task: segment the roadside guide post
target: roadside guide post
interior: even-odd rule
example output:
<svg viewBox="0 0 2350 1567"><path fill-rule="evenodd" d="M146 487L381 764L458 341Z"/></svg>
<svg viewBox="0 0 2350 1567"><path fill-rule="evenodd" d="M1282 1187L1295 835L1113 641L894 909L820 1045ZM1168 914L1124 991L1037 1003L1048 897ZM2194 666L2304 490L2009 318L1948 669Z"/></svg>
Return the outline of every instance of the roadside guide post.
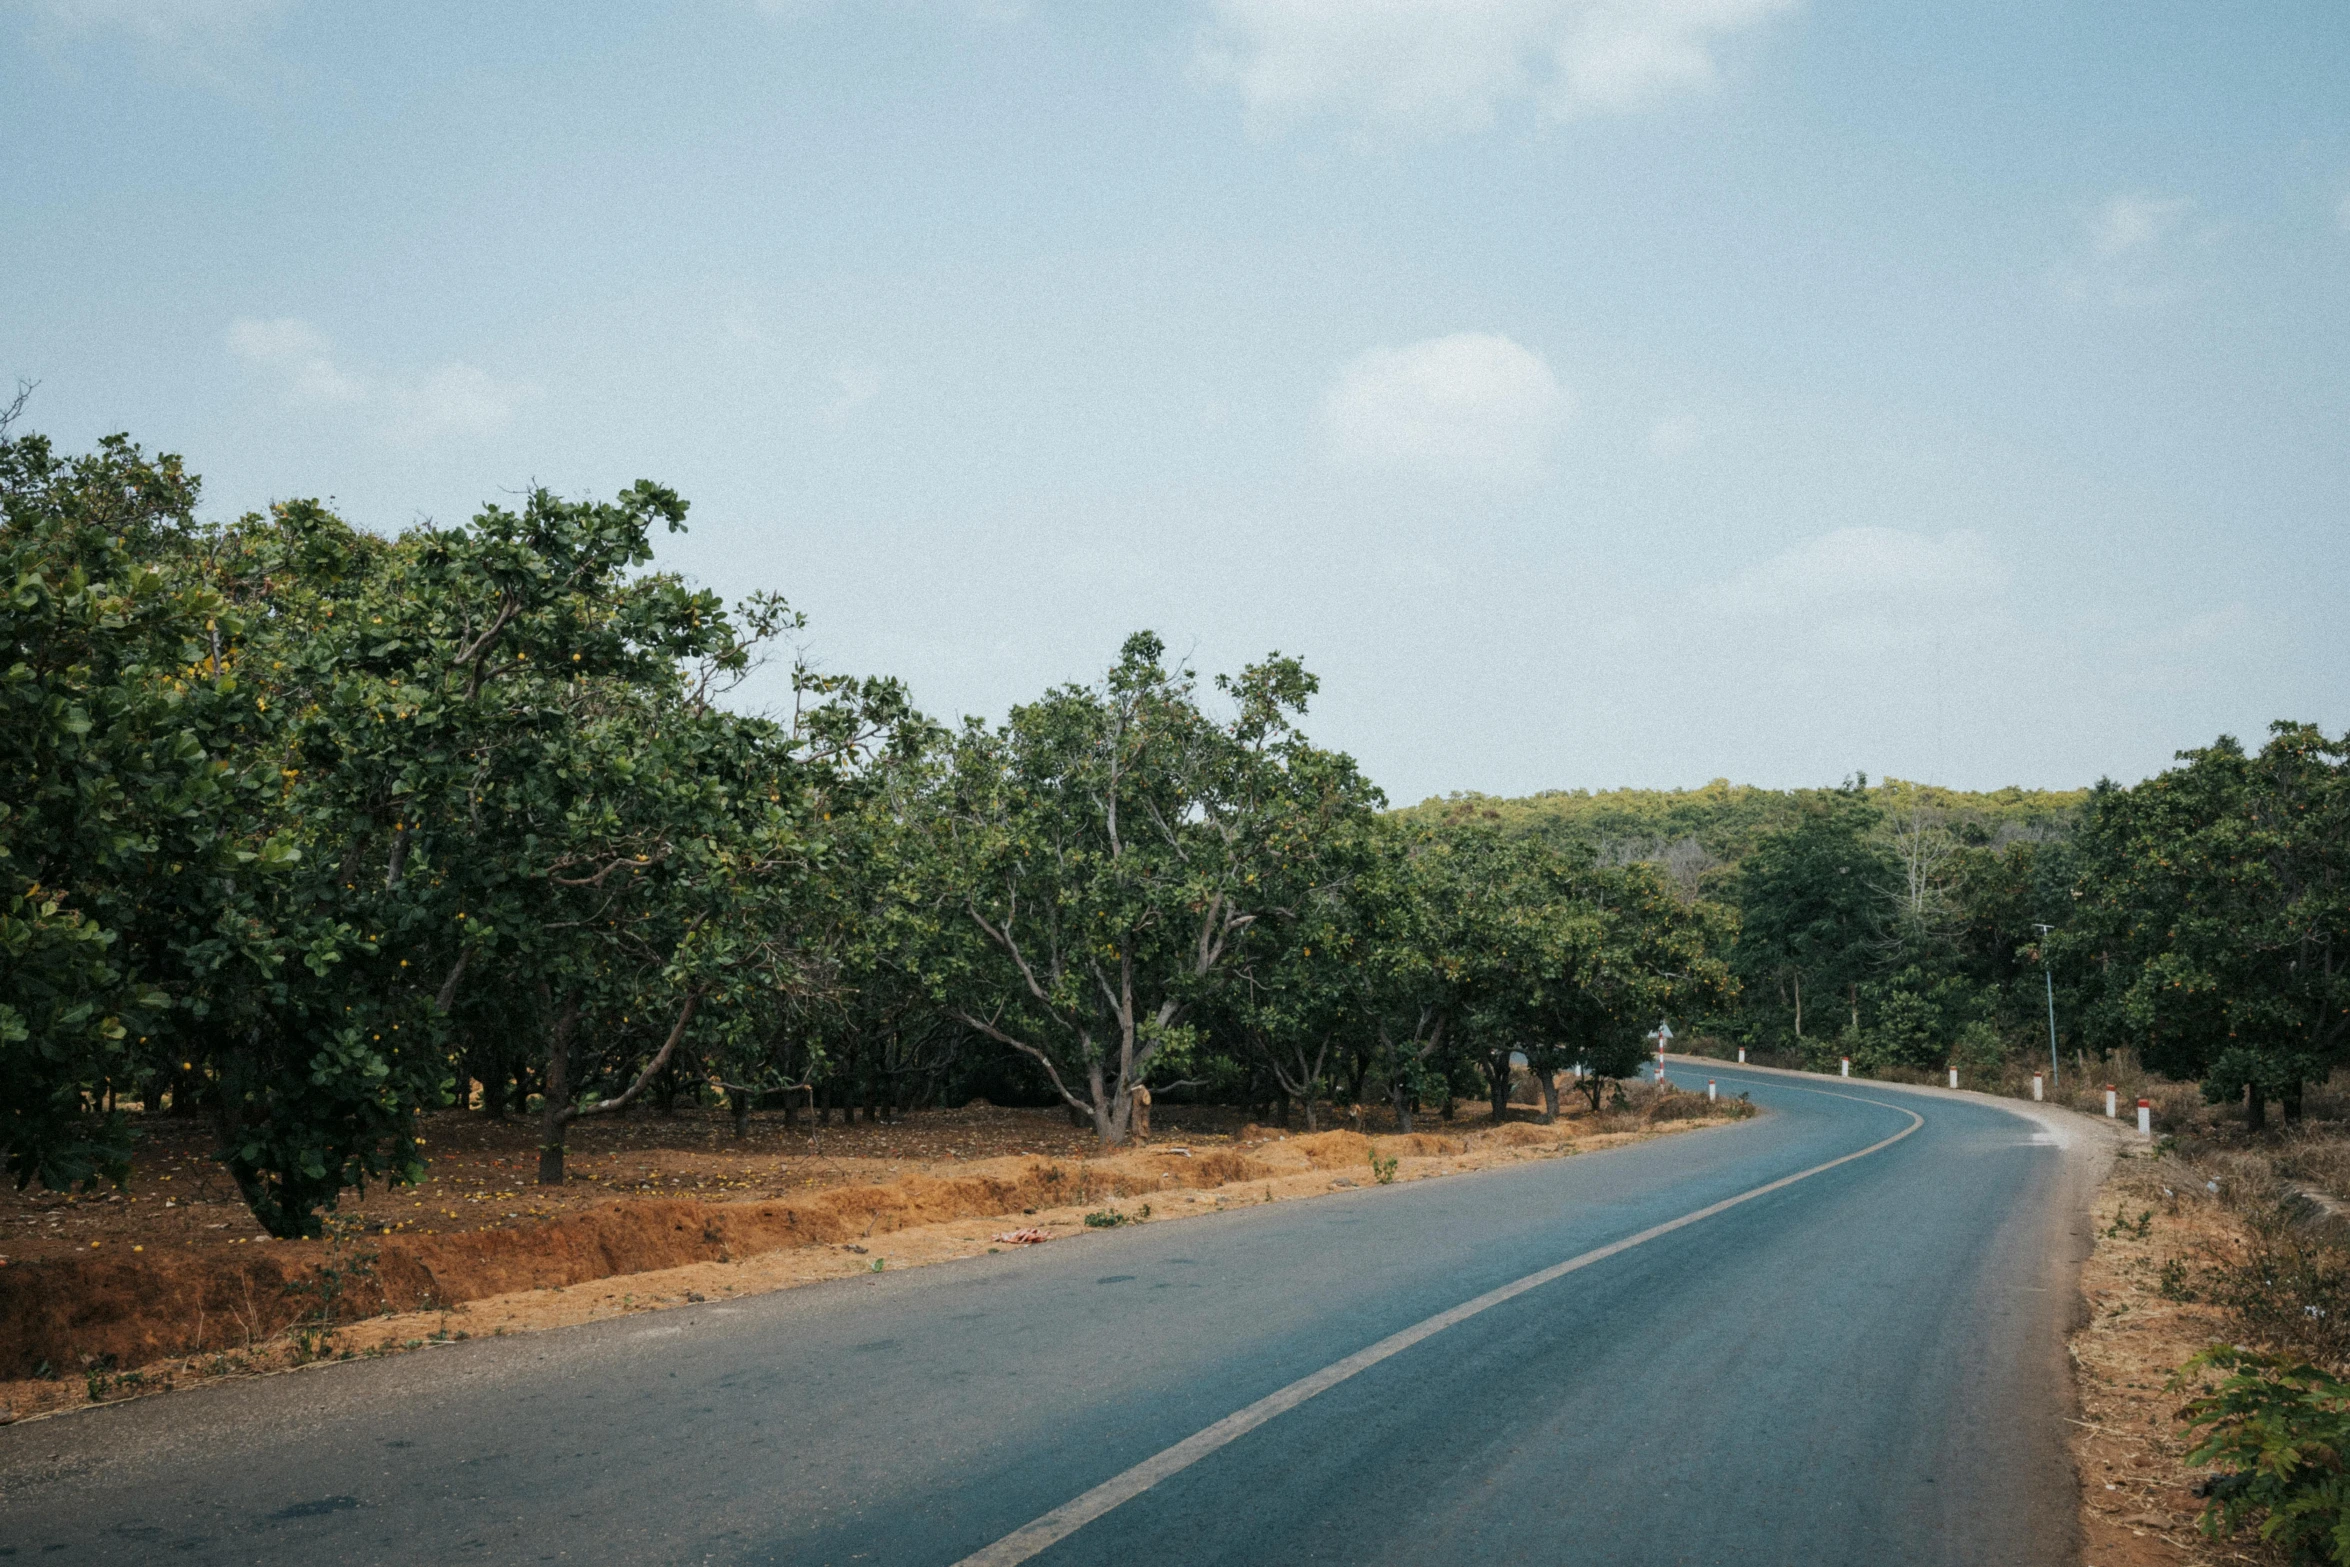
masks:
<svg viewBox="0 0 2350 1567"><path fill-rule="evenodd" d="M1658 1028L1648 1036L1655 1044L1655 1081L1661 1087L1666 1081L1665 1059L1668 1046L1674 1036L1667 1021L1661 1019Z"/></svg>
<svg viewBox="0 0 2350 1567"><path fill-rule="evenodd" d="M1956 1090L1959 1086L1959 1069L1953 1066L1948 1069L1949 1088Z"/></svg>
<svg viewBox="0 0 2350 1567"><path fill-rule="evenodd" d="M2045 1074L2035 1071L2032 1082L2033 1090L2033 1098L2035 1102L2042 1101L2044 1097L2044 1090Z"/></svg>
<svg viewBox="0 0 2350 1567"><path fill-rule="evenodd" d="M2140 1097L2137 1103L2138 1127L2139 1135L2143 1138L2151 1140L2151 1103L2148 1098Z"/></svg>
<svg viewBox="0 0 2350 1567"><path fill-rule="evenodd" d="M1738 1047L1737 1060L1739 1064L1746 1064L1746 1047Z"/></svg>
<svg viewBox="0 0 2350 1567"><path fill-rule="evenodd" d="M1840 1058L1840 1077L1850 1078L1850 1058L1847 1056Z"/></svg>
<svg viewBox="0 0 2350 1567"><path fill-rule="evenodd" d="M2117 1089L2115 1085L2108 1084L2105 1090L2105 1113L2109 1119L2117 1118Z"/></svg>
<svg viewBox="0 0 2350 1567"><path fill-rule="evenodd" d="M1715 1102L1718 1097L1715 1079L1709 1078L1707 1082L1707 1097L1709 1102Z"/></svg>

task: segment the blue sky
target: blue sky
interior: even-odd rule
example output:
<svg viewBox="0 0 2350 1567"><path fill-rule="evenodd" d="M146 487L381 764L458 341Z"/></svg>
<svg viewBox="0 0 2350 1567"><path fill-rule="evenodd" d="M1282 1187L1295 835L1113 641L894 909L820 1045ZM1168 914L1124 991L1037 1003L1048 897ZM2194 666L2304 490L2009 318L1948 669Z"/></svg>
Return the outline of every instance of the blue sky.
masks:
<svg viewBox="0 0 2350 1567"><path fill-rule="evenodd" d="M116 428L189 457L219 515L319 493L366 527L458 519L533 482L588 495L652 476L691 498L695 529L662 559L727 594L777 589L811 616L809 654L831 669L898 673L936 714L986 713L1106 667L1126 632L1148 625L1209 672L1281 649L1323 677L1309 731L1354 753L1399 802L1457 789L1831 782L1856 769L1982 787L2142 777L2180 748L2291 716L2350 726L2350 11L2337 3L1903 6L1786 0L717 0L674 6L334 6L290 0L16 0L0 10L0 376L38 381L27 423L74 447Z"/></svg>

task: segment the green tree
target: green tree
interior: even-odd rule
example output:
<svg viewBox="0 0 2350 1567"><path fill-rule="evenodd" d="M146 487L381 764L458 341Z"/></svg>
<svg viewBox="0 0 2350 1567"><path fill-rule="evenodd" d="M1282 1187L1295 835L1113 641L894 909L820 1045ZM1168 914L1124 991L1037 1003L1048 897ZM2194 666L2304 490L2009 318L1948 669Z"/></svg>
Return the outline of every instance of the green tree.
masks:
<svg viewBox="0 0 2350 1567"><path fill-rule="evenodd" d="M1735 964L1751 1000L1760 1003L1750 1015L1768 1032L1786 1028L1798 1049L1824 1033L1820 1020L1857 1010L1857 986L1872 973L1886 929L1885 889L1900 880L1895 862L1875 837L1881 813L1860 781L1849 787L1810 798L1795 825L1766 835L1740 865L1734 891L1740 922Z"/></svg>
<svg viewBox="0 0 2350 1567"><path fill-rule="evenodd" d="M1146 632L1132 637L1100 686L1061 688L1014 711L999 729L969 722L955 742L951 773L934 804L952 892L972 934L955 988L955 1015L970 1028L1035 1062L1064 1102L1090 1119L1105 1145L1125 1140L1134 1088L1156 1069L1181 1073L1200 1042L1190 1019L1253 926L1279 909L1292 918L1333 826L1368 813L1377 796L1347 758L1315 749L1292 727L1316 684L1295 660L1274 657L1218 684L1237 710L1221 721L1199 707L1190 671L1163 665L1163 643Z"/></svg>
<svg viewBox="0 0 2350 1567"><path fill-rule="evenodd" d="M1465 931L1464 881L1455 874L1452 831L1432 829L1412 820L1392 816L1381 820L1369 841L1365 869L1355 882L1354 899L1362 929L1362 951L1348 978L1359 994L1363 1029L1373 1044L1374 1066L1384 1083L1402 1131L1411 1132L1419 1105L1433 1096L1451 1105L1450 1083L1462 1037L1461 1026L1475 974L1468 959L1473 949Z"/></svg>
<svg viewBox="0 0 2350 1567"><path fill-rule="evenodd" d="M195 489L173 458L151 462L122 441L80 461L60 461L40 437L9 438L0 419L0 546L6 553L0 631L11 653L0 682L0 1070L0 1154L20 1187L36 1178L52 1188L123 1175L130 1145L123 1117L107 1108L110 1091L134 1092L141 1068L133 1034L156 1028L169 999L153 989L115 924L153 875L153 854L170 850L200 864L215 858L188 824L216 788L213 765L194 734L216 692L188 674L201 658L220 600L159 566L162 541L187 530Z"/></svg>
<svg viewBox="0 0 2350 1567"><path fill-rule="evenodd" d="M1601 867L1532 839L1486 846L1482 918L1473 933L1483 974L1475 987L1468 1027L1480 1044L1497 1120L1504 1110L1513 1055L1523 1057L1543 1094L1545 1121L1558 1115L1558 1075L1572 1066L1595 1111L1608 1084L1636 1074L1647 1055L1645 1036L1663 1017L1701 1013L1726 1005L1738 988L1726 960L1735 926L1729 911L1706 900L1687 900L1667 870L1645 863Z"/></svg>
<svg viewBox="0 0 2350 1567"><path fill-rule="evenodd" d="M1246 930L1225 980L1205 1011L1217 1028L1242 1042L1251 1063L1270 1073L1288 1099L1303 1106L1308 1132L1320 1129L1319 1106L1342 1063L1358 1055L1352 1047L1365 1041L1366 964L1373 939L1367 926L1372 829L1367 817L1342 816L1330 824L1318 852L1291 856L1271 872L1300 878L1295 887L1266 889L1265 913Z"/></svg>
<svg viewBox="0 0 2350 1567"><path fill-rule="evenodd" d="M2091 797L2081 837L2077 892L2084 916L2065 946L2072 963L2089 970L2093 1025L2102 1045L2134 1045L2150 1067L2174 1076L2199 1078L2214 1102L2242 1096L2257 1127L2272 1097L2297 1117L2301 1085L2329 1074L2350 1042L2350 744L2306 723L2278 722L2260 753L2249 754L2229 736L2179 757L2185 763L2128 790L2104 783Z"/></svg>

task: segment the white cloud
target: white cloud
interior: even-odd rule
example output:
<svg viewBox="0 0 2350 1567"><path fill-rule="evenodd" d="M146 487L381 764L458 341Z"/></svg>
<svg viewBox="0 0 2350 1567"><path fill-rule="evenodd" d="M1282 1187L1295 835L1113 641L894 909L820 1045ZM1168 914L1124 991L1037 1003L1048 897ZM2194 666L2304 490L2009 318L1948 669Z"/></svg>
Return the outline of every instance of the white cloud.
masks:
<svg viewBox="0 0 2350 1567"><path fill-rule="evenodd" d="M2083 220L2084 247L2075 260L2059 268L2054 278L2059 291L2070 301L2129 309L2159 306L2176 301L2185 291L2175 272L2176 253L2196 208L2191 199L2122 193L2109 198ZM2206 244L2217 238L2220 229L2206 224L2192 238Z"/></svg>
<svg viewBox="0 0 2350 1567"><path fill-rule="evenodd" d="M1029 0L914 0L900 8L920 12L948 9L979 25L1009 25L1027 20L1034 10ZM834 0L753 0L754 8L763 14L788 20L796 20L826 9L834 8Z"/></svg>
<svg viewBox="0 0 2350 1567"><path fill-rule="evenodd" d="M1885 527L1855 527L1829 532L1687 595L1687 609L1698 617L1779 624L1789 645L1864 654L1920 645L1991 616L2010 573L1982 535L1965 529L1934 536Z"/></svg>
<svg viewBox="0 0 2350 1567"><path fill-rule="evenodd" d="M298 404L345 404L363 401L369 395L366 382L339 369L331 359L329 341L310 324L294 317L267 319L241 318L232 323L226 336L231 350L241 360L276 379L287 401Z"/></svg>
<svg viewBox="0 0 2350 1567"><path fill-rule="evenodd" d="M1672 93L1710 88L1719 76L1718 50L1727 40L1793 8L1795 0L1210 0L1212 20L1199 39L1196 65L1204 77L1236 86L1253 120L1275 122L1329 111L1391 126L1432 131L1475 129L1491 124L1502 106L1525 99L1549 119L1638 109Z"/></svg>
<svg viewBox="0 0 2350 1567"><path fill-rule="evenodd" d="M252 90L256 73L266 80L280 73L260 57L264 40L290 6L292 0L36 0L20 7L34 40L54 50L111 39L126 43L145 69L159 76L198 80L217 89Z"/></svg>
<svg viewBox="0 0 2350 1567"><path fill-rule="evenodd" d="M1570 411L1570 400L1542 356L1502 335L1460 332L1395 348L1375 347L1343 365L1323 401L1323 420L1333 456L1352 466L1405 469L1509 481L1538 476L1555 436Z"/></svg>
<svg viewBox="0 0 2350 1567"><path fill-rule="evenodd" d="M1684 414L1661 418L1653 422L1647 434L1646 445L1652 456L1668 460L1682 455L1695 448L1700 443L1701 433L1695 420Z"/></svg>
<svg viewBox="0 0 2350 1567"><path fill-rule="evenodd" d="M45 0L34 9L59 29L75 33L117 32L152 48L181 48L193 44L246 41L262 31L288 9L288 0Z"/></svg>
<svg viewBox="0 0 2350 1567"><path fill-rule="evenodd" d="M1723 607L1812 609L1893 599L1977 594L2000 585L2007 575L1980 533L1958 529L1937 537L1884 527L1852 527L1817 536L1769 560L1739 572L1715 590Z"/></svg>
<svg viewBox="0 0 2350 1567"><path fill-rule="evenodd" d="M2192 209L2192 203L2184 198L2158 198L2134 195L2117 195L2106 202L2091 218L2088 225L2093 252L2099 257L2113 258L2147 250L2178 229Z"/></svg>
<svg viewBox="0 0 2350 1567"><path fill-rule="evenodd" d="M883 382L882 374L868 366L854 363L844 363L835 369L832 379L835 394L824 410L825 420L836 424L844 421L878 394Z"/></svg>
<svg viewBox="0 0 2350 1567"><path fill-rule="evenodd" d="M227 329L227 344L233 355L273 383L282 399L291 406L377 408L389 419L384 433L402 444L420 445L446 438L486 435L507 425L521 405L538 395L530 384L504 381L476 367L454 360L424 374L375 380L337 365L331 342L311 324L298 318L239 318Z"/></svg>
<svg viewBox="0 0 2350 1567"><path fill-rule="evenodd" d="M2254 623L2249 606L2242 601L2234 601L2218 608L2193 615L2177 630L2176 639L2177 646L2187 649L2206 648L2236 642L2250 632Z"/></svg>
<svg viewBox="0 0 2350 1567"><path fill-rule="evenodd" d="M521 404L535 395L535 389L525 384L503 381L476 367L459 362L449 362L412 381L393 387L391 399L398 413L392 433L409 444L426 444L449 436L474 437L493 433L507 425Z"/></svg>

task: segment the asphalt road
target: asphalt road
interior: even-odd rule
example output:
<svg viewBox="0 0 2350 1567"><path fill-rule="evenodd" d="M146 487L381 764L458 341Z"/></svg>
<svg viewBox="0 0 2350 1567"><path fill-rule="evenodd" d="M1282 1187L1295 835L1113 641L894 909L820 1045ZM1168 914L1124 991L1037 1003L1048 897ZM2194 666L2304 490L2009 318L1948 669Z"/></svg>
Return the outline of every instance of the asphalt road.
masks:
<svg viewBox="0 0 2350 1567"><path fill-rule="evenodd" d="M1488 1291L1918 1127L1899 1141L1610 1254L1438 1330L1168 1474L1032 1558L1051 1567L1090 1563L2048 1564L2075 1559L2063 1338L2100 1141L2074 1117L2030 1119L1987 1101L1716 1067L1771 1113L1750 1122L1597 1154L1103 1233L1001 1256L211 1388L0 1429L0 1557L52 1562L734 1562L954 1564L1249 1405Z"/></svg>

